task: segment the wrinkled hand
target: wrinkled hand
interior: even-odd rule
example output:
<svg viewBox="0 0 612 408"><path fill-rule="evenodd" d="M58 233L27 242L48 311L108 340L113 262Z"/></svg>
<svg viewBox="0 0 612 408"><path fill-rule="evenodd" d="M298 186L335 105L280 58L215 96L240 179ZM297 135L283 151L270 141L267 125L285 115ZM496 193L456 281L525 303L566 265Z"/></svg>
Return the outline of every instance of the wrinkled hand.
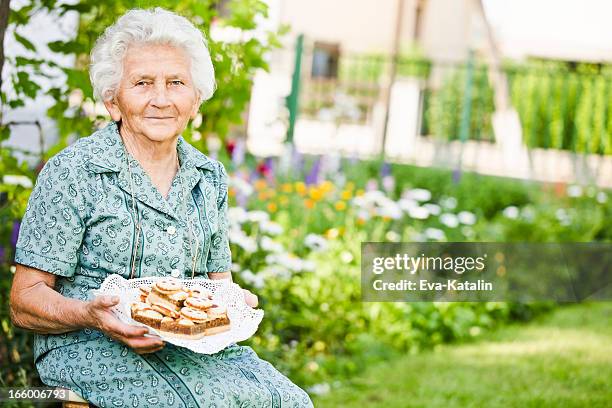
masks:
<svg viewBox="0 0 612 408"><path fill-rule="evenodd" d="M165 344L158 336L152 337L144 336L149 330L145 327L125 324L118 319L113 313L111 308L119 303L120 299L116 296L100 296L87 303L86 308L87 317L90 326L103 332L113 339L129 346L138 354L152 353L161 350Z"/></svg>
<svg viewBox="0 0 612 408"><path fill-rule="evenodd" d="M253 308L257 307L258 303L258 296L246 289L242 289L244 293L244 298L247 305Z"/></svg>

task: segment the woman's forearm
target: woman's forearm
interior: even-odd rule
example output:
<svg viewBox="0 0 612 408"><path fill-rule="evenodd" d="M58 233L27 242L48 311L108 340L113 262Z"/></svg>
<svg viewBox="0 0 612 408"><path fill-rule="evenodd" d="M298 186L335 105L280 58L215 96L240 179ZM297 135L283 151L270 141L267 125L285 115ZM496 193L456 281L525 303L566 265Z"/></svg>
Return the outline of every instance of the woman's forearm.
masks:
<svg viewBox="0 0 612 408"><path fill-rule="evenodd" d="M29 330L42 334L58 334L81 329L92 326L86 308L87 302L65 297L43 282L39 282L31 287L25 288L16 293L12 293L10 305L11 315L14 325Z"/></svg>
<svg viewBox="0 0 612 408"><path fill-rule="evenodd" d="M208 272L208 275L209 279L217 280L218 279L229 279L231 282L232 280L231 272L229 271L225 272Z"/></svg>

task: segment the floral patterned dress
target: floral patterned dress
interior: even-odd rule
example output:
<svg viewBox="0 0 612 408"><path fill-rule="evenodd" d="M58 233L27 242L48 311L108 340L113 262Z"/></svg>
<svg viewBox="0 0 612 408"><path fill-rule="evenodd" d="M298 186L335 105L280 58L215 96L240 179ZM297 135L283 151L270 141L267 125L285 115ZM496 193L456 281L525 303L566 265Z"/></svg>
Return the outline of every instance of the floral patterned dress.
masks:
<svg viewBox="0 0 612 408"><path fill-rule="evenodd" d="M158 276L191 277L192 268L189 231L185 216L197 220L192 232L201 244L194 276L207 278L207 272L222 272L231 270L227 215L227 175L222 164L208 158L180 137L177 147L183 184L177 176L173 181L167 199L161 195L137 161L126 155L116 122L110 122L106 127L78 141L49 160L40 174L30 198L17 243L15 262L57 275L56 290L67 297L88 300L109 274L119 274L129 279L135 258L135 277ZM42 381L48 385L70 388L95 405L102 407L308 407L313 405L308 395L269 363L259 358L250 347L234 344L213 355L199 354L168 343L158 352L142 355L96 330L84 329L61 334L35 336L35 361ZM140 241L135 252L133 247L137 235L132 203L132 188L136 199L135 206L141 221ZM127 160L131 160L132 186ZM185 204L182 191L190 191Z"/></svg>

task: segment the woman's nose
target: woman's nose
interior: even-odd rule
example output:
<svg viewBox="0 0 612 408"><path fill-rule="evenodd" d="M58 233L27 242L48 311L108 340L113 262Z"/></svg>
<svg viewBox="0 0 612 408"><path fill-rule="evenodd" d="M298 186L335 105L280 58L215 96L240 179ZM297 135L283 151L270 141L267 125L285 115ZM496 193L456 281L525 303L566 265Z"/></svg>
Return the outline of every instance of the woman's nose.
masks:
<svg viewBox="0 0 612 408"><path fill-rule="evenodd" d="M170 105L170 101L168 97L168 91L165 84L156 84L153 90L154 93L151 100L151 104L159 108L166 107Z"/></svg>

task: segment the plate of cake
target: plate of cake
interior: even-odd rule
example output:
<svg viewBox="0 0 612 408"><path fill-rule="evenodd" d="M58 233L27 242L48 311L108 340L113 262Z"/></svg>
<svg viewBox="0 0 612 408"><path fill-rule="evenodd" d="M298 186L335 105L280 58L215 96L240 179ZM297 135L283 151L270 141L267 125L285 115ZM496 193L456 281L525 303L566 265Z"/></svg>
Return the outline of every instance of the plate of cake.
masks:
<svg viewBox="0 0 612 408"><path fill-rule="evenodd" d="M252 308L245 303L242 289L236 284L227 280L193 279L178 279L170 277L149 277L128 280L117 274L113 274L106 278L99 289L94 291L94 295L117 295L122 301L112 309L119 319L129 324L147 326L150 332L159 336L165 341L200 353L213 354L236 342L246 340L254 334L263 317L263 310Z"/></svg>

